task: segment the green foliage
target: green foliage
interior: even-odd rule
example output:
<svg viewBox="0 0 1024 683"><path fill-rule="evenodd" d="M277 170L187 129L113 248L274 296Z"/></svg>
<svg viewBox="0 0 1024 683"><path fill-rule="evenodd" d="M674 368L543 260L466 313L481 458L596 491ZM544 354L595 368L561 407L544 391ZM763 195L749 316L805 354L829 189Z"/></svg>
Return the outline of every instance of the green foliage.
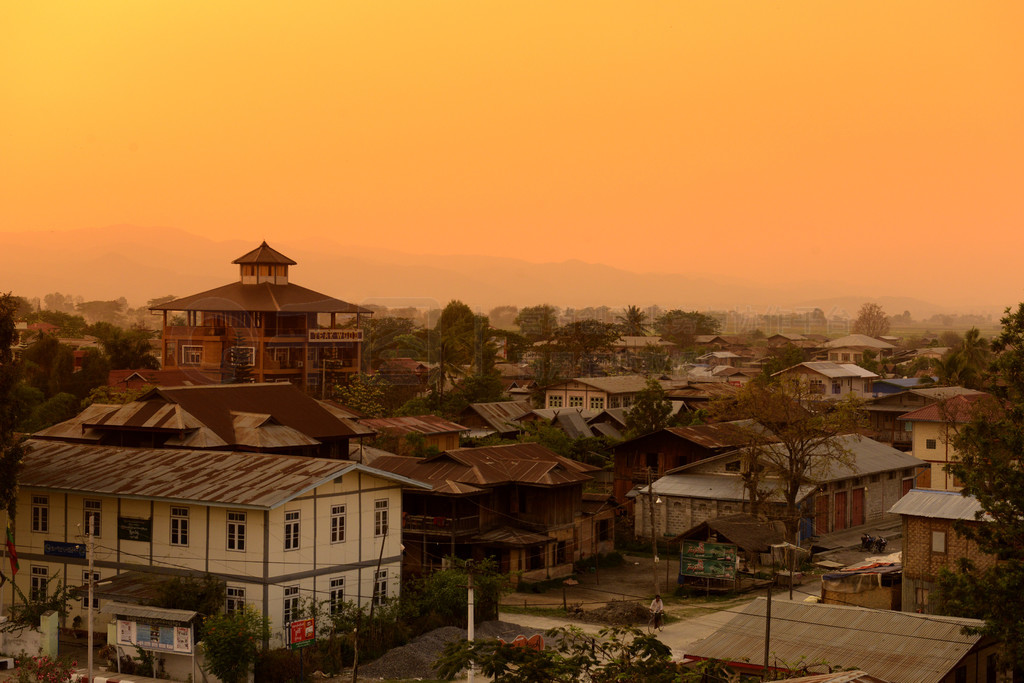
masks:
<svg viewBox="0 0 1024 683"><path fill-rule="evenodd" d="M953 441L960 458L948 464L948 471L963 482L963 494L975 496L988 519L980 523L957 522L955 529L962 535L976 543L980 551L998 557L1000 561L994 566L983 571L964 563L958 572L944 572L939 577L940 609L949 614L972 616L986 620L980 632L1002 641L1004 645L1002 664L1020 668L1024 663L1024 624L1016 610L1007 609L1007 605L1017 605L1024 590L1024 303L1013 312L1008 309L1002 320L1003 329L991 346L997 354L993 367L995 378L991 385L993 399L976 401L971 421L961 426Z"/></svg>
<svg viewBox="0 0 1024 683"><path fill-rule="evenodd" d="M630 305L624 310L622 315L617 317L622 336L645 336L649 330L648 319L649 317L646 312L634 305Z"/></svg>
<svg viewBox="0 0 1024 683"><path fill-rule="evenodd" d="M867 302L863 304L860 309L857 317L852 326L852 332L855 334L861 334L873 337L883 336L889 333L890 325L889 320L880 304Z"/></svg>
<svg viewBox="0 0 1024 683"><path fill-rule="evenodd" d="M68 385L69 392L75 395L79 400L83 400L96 388L107 384L111 367L109 362L105 355L97 349L86 349L82 359L81 369L73 374Z"/></svg>
<svg viewBox="0 0 1024 683"><path fill-rule="evenodd" d="M73 371L74 358L72 348L61 343L52 335L42 334L40 338L25 349L22 354L25 380L32 386L42 392L45 397L49 398L63 391L69 386Z"/></svg>
<svg viewBox="0 0 1024 683"><path fill-rule="evenodd" d="M200 579L190 576L174 577L160 583L156 590L157 597L152 604L156 607L194 611L206 618L219 613L223 607L226 595L226 586L224 581L207 573ZM199 624L197 639L201 641L205 622Z"/></svg>
<svg viewBox="0 0 1024 683"><path fill-rule="evenodd" d="M762 367L761 374L765 381L770 381L773 374L797 365L806 360L804 352L802 349L791 343L787 343L782 345L770 348L767 352Z"/></svg>
<svg viewBox="0 0 1024 683"><path fill-rule="evenodd" d="M651 683L667 683L682 680L680 666L671 661L671 649L656 638L631 627L611 627L602 629L596 638L575 627L566 626L549 631L547 637L556 639L555 648L538 651L528 648L506 645L496 640L474 641L454 641L447 644L435 664L442 678L451 680L472 663L484 674L505 683L555 683L585 681L600 683L619 681L643 681Z"/></svg>
<svg viewBox="0 0 1024 683"><path fill-rule="evenodd" d="M39 620L44 613L53 611L58 614L60 622L64 623L69 613L69 604L77 597L77 589L68 586L61 577L59 571L52 576L47 578L38 594L34 593L26 596L16 583L11 583L18 599L10 608L10 621L1 629L7 631L25 627L36 628L39 624Z"/></svg>
<svg viewBox="0 0 1024 683"><path fill-rule="evenodd" d="M17 482L24 450L21 436L15 431L19 422L24 418L27 408L22 401L16 400L16 396L24 394L19 391L21 375L21 367L15 361L12 349L16 337L14 317L18 307L18 301L8 293L0 295L0 510L6 510L10 518L14 519L16 508Z"/></svg>
<svg viewBox="0 0 1024 683"><path fill-rule="evenodd" d="M149 384L137 389L131 389L112 387L107 385L103 385L91 390L83 402L83 408L95 403L102 404L122 404L129 403L136 400L154 387Z"/></svg>
<svg viewBox="0 0 1024 683"><path fill-rule="evenodd" d="M87 322L82 316L63 311L53 310L43 310L28 315L24 318L28 323L44 322L58 327L57 336L63 338L81 338L86 334L89 326Z"/></svg>
<svg viewBox="0 0 1024 683"><path fill-rule="evenodd" d="M246 680L250 667L255 660L262 641L269 638L269 621L265 618L251 605L246 605L243 609L231 614L221 614L211 617L206 621L204 638L202 644L209 670L225 683L240 683Z"/></svg>
<svg viewBox="0 0 1024 683"><path fill-rule="evenodd" d="M26 420L19 427L27 433L33 433L73 417L80 411L81 401L75 396L68 393L60 393L34 406Z"/></svg>
<svg viewBox="0 0 1024 683"><path fill-rule="evenodd" d="M479 561L468 561L450 557L453 566L449 569L435 572L420 581L414 588L414 600L420 617L433 616L439 619L442 624L466 627L468 615L468 575L471 571L473 576L475 599L474 613L476 622L498 619L498 607L501 596L511 590L508 576L501 573L496 561L492 557Z"/></svg>
<svg viewBox="0 0 1024 683"><path fill-rule="evenodd" d="M555 331L553 338L556 349L565 353L569 362L569 372L574 376L590 376L597 370L597 353L611 351L612 344L619 338L619 331L614 324L600 322L596 320L581 320L566 324Z"/></svg>
<svg viewBox="0 0 1024 683"><path fill-rule="evenodd" d="M659 381L653 378L648 378L645 388L638 393L634 401L633 405L625 415L626 427L626 438L633 438L660 430L669 426L672 410L671 402L667 398L664 389Z"/></svg>
<svg viewBox="0 0 1024 683"><path fill-rule="evenodd" d="M380 417L385 413L384 404L386 399L385 380L377 375L369 376L357 374L344 385L335 389L335 398L344 405L364 413L371 417Z"/></svg>
<svg viewBox="0 0 1024 683"><path fill-rule="evenodd" d="M101 322L92 326L90 330L100 341L108 358L112 369L160 369L160 364L153 352L151 343L154 333L149 330L141 328L134 328L125 330L106 322Z"/></svg>
<svg viewBox="0 0 1024 683"><path fill-rule="evenodd" d="M548 304L545 304L523 308L514 320L521 333L529 342L533 342L551 339L558 326L558 308Z"/></svg>
<svg viewBox="0 0 1024 683"><path fill-rule="evenodd" d="M654 331L664 339L673 342L680 348L686 348L692 346L697 335L710 335L719 334L721 329L721 323L714 317L694 311L687 312L677 309L673 309L656 318L654 322Z"/></svg>

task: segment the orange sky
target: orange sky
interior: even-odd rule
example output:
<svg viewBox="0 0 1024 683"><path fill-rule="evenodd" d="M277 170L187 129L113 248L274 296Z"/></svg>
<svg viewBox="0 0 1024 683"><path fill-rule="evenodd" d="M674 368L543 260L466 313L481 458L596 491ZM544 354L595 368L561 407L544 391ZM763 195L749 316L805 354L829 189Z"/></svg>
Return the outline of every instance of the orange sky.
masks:
<svg viewBox="0 0 1024 683"><path fill-rule="evenodd" d="M991 301L1024 299L1020 267L1024 220L1024 2L747 0L443 2L439 0L286 2L49 0L0 4L0 231L15 232L126 224L176 227L214 237L279 240L331 234L334 238L428 253L506 254L540 262L576 258L642 271L737 273L757 279L831 278L854 283L878 275L871 292L938 294L967 286Z"/></svg>

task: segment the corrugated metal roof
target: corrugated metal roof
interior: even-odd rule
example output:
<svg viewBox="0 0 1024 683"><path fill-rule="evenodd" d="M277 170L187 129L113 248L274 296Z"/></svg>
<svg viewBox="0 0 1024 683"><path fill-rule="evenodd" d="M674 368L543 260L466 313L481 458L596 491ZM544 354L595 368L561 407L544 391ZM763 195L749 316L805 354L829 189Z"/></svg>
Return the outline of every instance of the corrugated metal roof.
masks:
<svg viewBox="0 0 1024 683"><path fill-rule="evenodd" d="M245 284L233 283L151 307L150 310L180 311L232 311L298 313L317 313L372 314L371 310L340 300L295 284L273 284L266 282L255 284Z"/></svg>
<svg viewBox="0 0 1024 683"><path fill-rule="evenodd" d="M421 482L349 461L272 454L217 451L129 448L71 444L30 439L19 478L20 486L123 497L199 503L220 506L272 509L332 479L351 471L360 471L408 486L430 488Z"/></svg>
<svg viewBox="0 0 1024 683"><path fill-rule="evenodd" d="M700 539L709 537L709 532L718 535L718 542L734 543L745 551L762 552L770 552L770 545L781 543L787 539L781 523L765 520L746 513L739 513L704 521L679 535L676 539L693 538Z"/></svg>
<svg viewBox="0 0 1024 683"><path fill-rule="evenodd" d="M389 431L394 433L405 434L414 432L424 434L441 434L457 432L468 432L469 428L449 421L434 415L421 415L417 416L406 416L387 418L365 418L360 420L361 424L381 432Z"/></svg>
<svg viewBox="0 0 1024 683"><path fill-rule="evenodd" d="M826 361L811 361L809 362L804 362L773 374L773 377L802 367L827 377L832 378L858 377L863 378L875 378L879 375L853 364L843 364Z"/></svg>
<svg viewBox="0 0 1024 683"><path fill-rule="evenodd" d="M274 264L296 265L296 262L270 247L264 240L257 248L232 261L233 264L255 264L259 263Z"/></svg>
<svg viewBox="0 0 1024 683"><path fill-rule="evenodd" d="M804 662L825 662L832 667L856 668L895 683L939 683L981 639L981 635L964 635L963 626L981 626L984 622L977 620L855 607L782 601L772 603L772 616L769 666L785 668L787 663ZM764 660L766 599L760 597L746 606L728 622L714 633L687 648L687 656L709 658L760 665Z"/></svg>
<svg viewBox="0 0 1024 683"><path fill-rule="evenodd" d="M537 443L521 443L501 446L453 449L427 458L399 456L378 451L367 454L365 461L374 467L420 481L429 482L437 490L453 482L478 488L513 483L521 483L551 487L584 483L593 480L589 473L600 469L562 457ZM451 493L461 492L449 486Z"/></svg>
<svg viewBox="0 0 1024 683"><path fill-rule="evenodd" d="M904 421L910 421L963 423L971 420L977 407L978 402L990 397L988 394L977 392L969 394L956 394L932 404L906 413L897 419Z"/></svg>
<svg viewBox="0 0 1024 683"><path fill-rule="evenodd" d="M890 349L895 348L893 344L888 343L863 334L852 334L829 341L822 345L825 348L864 347L880 349Z"/></svg>
<svg viewBox="0 0 1024 683"><path fill-rule="evenodd" d="M546 543L552 543L557 540L545 535L516 528L505 526L496 528L473 537L472 542L479 543L488 543L518 547Z"/></svg>
<svg viewBox="0 0 1024 683"><path fill-rule="evenodd" d="M154 607L114 602L108 602L99 609L100 613L130 617L140 620L153 619L186 623L195 618L199 614L194 611Z"/></svg>
<svg viewBox="0 0 1024 683"><path fill-rule="evenodd" d="M748 444L751 439L751 430L766 431L756 421L748 419L734 421L694 426L665 428L667 432L703 447L711 449L724 448L734 448Z"/></svg>
<svg viewBox="0 0 1024 683"><path fill-rule="evenodd" d="M512 421L530 411L532 407L529 401L512 401L477 403L470 404L463 413L472 412L476 414L495 430L500 433L515 432L519 431L520 426Z"/></svg>
<svg viewBox="0 0 1024 683"><path fill-rule="evenodd" d="M623 393L634 393L646 389L647 378L640 375L619 375L621 376L597 377L584 377L576 378L545 387L548 390L574 382L587 385L610 394ZM677 382L658 380L666 390L675 386Z"/></svg>
<svg viewBox="0 0 1024 683"><path fill-rule="evenodd" d="M910 516L955 520L977 520L976 514L983 511L981 504L972 496L964 496L960 492L925 489L912 489L899 500L890 510L891 513Z"/></svg>
<svg viewBox="0 0 1024 683"><path fill-rule="evenodd" d="M655 495L727 501L749 501L750 494L739 474L668 474L651 483ZM801 486L796 500L802 500L813 493L817 489L815 485ZM773 486L767 499L771 501L780 501L784 500L780 486ZM640 488L641 493L646 493L647 486Z"/></svg>
<svg viewBox="0 0 1024 683"><path fill-rule="evenodd" d="M872 676L861 670L854 670L852 671L845 671L793 678L783 679L788 683L891 683L885 679Z"/></svg>

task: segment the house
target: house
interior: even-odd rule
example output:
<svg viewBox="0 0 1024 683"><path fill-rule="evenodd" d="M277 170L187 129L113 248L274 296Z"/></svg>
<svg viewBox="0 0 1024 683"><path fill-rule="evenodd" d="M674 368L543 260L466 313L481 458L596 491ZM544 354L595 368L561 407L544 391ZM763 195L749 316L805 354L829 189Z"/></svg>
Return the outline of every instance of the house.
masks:
<svg viewBox="0 0 1024 683"><path fill-rule="evenodd" d="M894 394L906 391L910 389L917 388L934 386L938 379L936 376L929 377L887 378L881 378L874 381L872 389L875 396L881 396Z"/></svg>
<svg viewBox="0 0 1024 683"><path fill-rule="evenodd" d="M814 480L800 486L796 501L801 511L800 534L802 539L882 521L891 506L913 487L917 470L925 464L908 454L859 435L851 434L836 437L838 447L846 451L845 462L833 460L826 471L813 472ZM731 451L678 467L654 481L650 489L643 486L636 495L645 497L652 495L663 502L654 506L654 533L674 536L706 520L742 512L750 512L750 494L742 476L750 469L750 453L745 449ZM766 476L759 487L769 491L765 513L770 518L780 518L784 512L783 498L780 494L781 481ZM636 504L636 528L639 535L650 536L651 528L649 505Z"/></svg>
<svg viewBox="0 0 1024 683"><path fill-rule="evenodd" d="M899 421L900 416L922 407L943 401L953 396L962 394L967 395L981 393L961 387L940 387L932 385L912 386L896 393L887 393L883 390L879 396L865 403L864 408L867 414L869 435L873 438L903 450L910 450L912 446L912 423ZM929 486L930 479L920 481L920 486ZM881 382L876 381L874 385L877 388Z"/></svg>
<svg viewBox="0 0 1024 683"><path fill-rule="evenodd" d="M821 603L826 604L850 605L883 610L901 610L902 566L900 562L883 562L877 561L824 574L822 578L821 591Z"/></svg>
<svg viewBox="0 0 1024 683"><path fill-rule="evenodd" d="M250 604L270 619L275 644L283 644L284 627L298 611L300 599L326 600L334 610L346 601L364 605L398 595L401 576L401 536L396 522L402 518L402 489L426 489L426 484L351 461L260 453L152 448L128 448L29 440L20 475L14 535L21 566L15 580L26 596L43 590L47 580L60 576L76 587L88 580L85 529L92 529L95 581L131 573L164 578L211 575L226 582L228 612ZM72 604L72 617L85 613L81 601Z"/></svg>
<svg viewBox="0 0 1024 683"><path fill-rule="evenodd" d="M892 355L895 348L894 344L861 334L852 334L825 342L822 347L825 356L823 359L836 363L859 363L863 360L865 351L870 351L878 358L888 357Z"/></svg>
<svg viewBox="0 0 1024 683"><path fill-rule="evenodd" d="M724 381L720 378L715 378L715 381L681 381L676 383L674 387L666 390L666 396L672 403L683 403L683 410L691 412L707 406L712 400L732 397L736 395L739 387Z"/></svg>
<svg viewBox="0 0 1024 683"><path fill-rule="evenodd" d="M740 570L747 572L755 572L764 567L770 567L772 563L772 546L785 542L785 530L780 523L767 520L744 513L738 513L706 520L683 532L672 540L679 542L687 540L703 541L736 545ZM701 585L706 580L700 579Z"/></svg>
<svg viewBox="0 0 1024 683"><path fill-rule="evenodd" d="M120 405L92 404L75 417L36 433L37 439L116 446L269 452L339 458L347 458L349 441L373 435L373 430L345 417L345 413L328 403L314 400L289 383L267 383L154 388L130 403Z"/></svg>
<svg viewBox="0 0 1024 683"><path fill-rule="evenodd" d="M773 374L785 381L796 383L807 388L810 393L824 398L839 399L851 395L861 398L869 398L873 396L872 389L873 382L879 375L853 364L843 364L826 361L802 362L801 363Z"/></svg>
<svg viewBox="0 0 1024 683"><path fill-rule="evenodd" d="M933 597L940 569L958 571L962 560L969 560L978 570L986 570L998 562L995 556L981 552L976 543L959 534L953 526L957 522L975 525L987 523L976 516L983 511L977 499L954 492L926 489L915 489L898 501L889 511L902 517L903 558L902 610L911 612L934 613L936 608Z"/></svg>
<svg viewBox="0 0 1024 683"><path fill-rule="evenodd" d="M521 430L520 424L514 422L516 418L532 410L532 406L528 400L509 401L478 403L472 403L463 410L459 417L459 422L469 428L471 437L482 437L494 434L504 438L514 438Z"/></svg>
<svg viewBox="0 0 1024 683"><path fill-rule="evenodd" d="M622 375L606 377L586 377L563 381L545 388L544 408L552 409L559 408L577 408L598 411L608 408L630 407L639 393L647 388L647 378L640 375ZM659 380L665 390L674 387L676 383L666 380Z"/></svg>
<svg viewBox="0 0 1024 683"><path fill-rule="evenodd" d="M902 415L896 419L911 428L912 452L918 458L930 464L930 488L951 491L958 491L963 484L947 470L947 465L959 457L953 442L958 425L969 421L977 408L984 409L990 395L980 392L958 393Z"/></svg>
<svg viewBox="0 0 1024 683"><path fill-rule="evenodd" d="M599 435L590 427L589 420L597 415L599 411L571 409L535 409L518 417L513 421L521 425L521 430L529 429L529 425L535 425L541 423L556 427L566 433L571 439L590 438Z"/></svg>
<svg viewBox="0 0 1024 683"><path fill-rule="evenodd" d="M259 247L232 261L240 267L240 280L234 283L150 307L163 313L161 360L164 369L182 369L221 381L230 378L235 371L231 359L237 355L239 365L249 366L252 378L257 382L286 381L307 389L318 389L329 383L342 383L360 370L363 332L359 325L362 317L372 315L370 310L302 287L289 281L289 267L297 263L263 243ZM173 313L184 313L185 325L170 324Z"/></svg>
<svg viewBox="0 0 1024 683"><path fill-rule="evenodd" d="M999 645L987 636L964 633L965 628L983 625L980 620L871 609L861 607L774 601L771 606L771 623L768 666L778 672L793 672L797 667L826 672L838 669L856 669L892 683L997 683L995 661ZM735 612L733 617L711 634L687 647L686 661L721 660L734 670L746 674L759 674L765 663L767 599L758 598Z"/></svg>
<svg viewBox="0 0 1024 683"><path fill-rule="evenodd" d="M599 468L564 458L535 442L486 447L453 449L427 458L404 457L366 448L363 461L375 469L432 485L428 492L415 485L404 490L402 524L405 573L420 576L445 567L450 556L466 559L496 558L501 571L514 573L517 580L538 581L572 574L572 563L594 549L594 542L583 543L583 488ZM614 518L613 506L607 506L597 520ZM610 542L610 521L605 527L601 543Z"/></svg>
<svg viewBox="0 0 1024 683"><path fill-rule="evenodd" d="M430 366L411 358L390 358L382 360L376 369L376 373L386 380L390 385L395 386L409 387L416 392L427 389Z"/></svg>
<svg viewBox="0 0 1024 683"><path fill-rule="evenodd" d="M168 387L185 386L208 385L216 383L210 378L192 373L179 369L161 370L142 369L124 369L120 370L111 370L108 375L107 385L118 389L135 390L147 387Z"/></svg>
<svg viewBox="0 0 1024 683"><path fill-rule="evenodd" d="M713 368L719 366L723 366L738 367L743 359L743 357L730 351L712 351L699 356L694 360L698 363L707 365Z"/></svg>
<svg viewBox="0 0 1024 683"><path fill-rule="evenodd" d="M467 427L457 424L434 415L420 415L418 416L405 416L386 418L364 418L359 421L361 425L375 431L381 436L386 436L403 438L411 434L417 434L423 436L423 446L428 447L434 447L440 451L458 448L460 436L470 431Z"/></svg>
<svg viewBox="0 0 1024 683"><path fill-rule="evenodd" d="M733 451L750 443L750 437L746 430L756 424L751 420L682 427L667 428L626 441L614 447L614 496L618 502L624 503L628 492L638 485L645 485L651 480L658 479L675 468L702 460L727 451Z"/></svg>

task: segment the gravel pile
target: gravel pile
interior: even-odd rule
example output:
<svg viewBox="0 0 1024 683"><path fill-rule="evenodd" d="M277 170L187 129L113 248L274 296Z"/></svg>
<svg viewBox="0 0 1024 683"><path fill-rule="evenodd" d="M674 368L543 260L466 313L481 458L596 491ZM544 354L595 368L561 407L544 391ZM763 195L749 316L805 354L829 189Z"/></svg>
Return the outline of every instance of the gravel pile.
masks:
<svg viewBox="0 0 1024 683"><path fill-rule="evenodd" d="M606 607L588 611L582 615L581 620L591 623L595 623L607 625L629 625L644 624L649 620L650 616L648 608L636 602L624 600L610 602Z"/></svg>
<svg viewBox="0 0 1024 683"><path fill-rule="evenodd" d="M468 637L466 630L453 627L443 627L423 634L405 645L391 650L379 659L365 666L360 667L360 677L384 679L421 678L436 678L436 670L432 667L434 662L447 642ZM501 638L509 641L519 634L532 635L533 631L527 632L520 626L506 622L492 621L482 623L476 627L475 635L478 639Z"/></svg>

